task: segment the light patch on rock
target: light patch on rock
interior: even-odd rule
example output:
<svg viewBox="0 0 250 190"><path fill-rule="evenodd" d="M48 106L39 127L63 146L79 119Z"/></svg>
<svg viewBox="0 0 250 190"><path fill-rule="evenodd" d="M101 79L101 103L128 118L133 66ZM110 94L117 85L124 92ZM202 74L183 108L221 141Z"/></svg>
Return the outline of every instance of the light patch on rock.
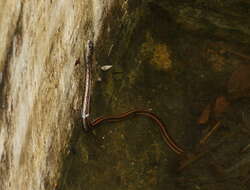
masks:
<svg viewBox="0 0 250 190"><path fill-rule="evenodd" d="M170 58L170 51L166 45L164 44L156 44L154 49L153 58L152 60L153 64L156 64L156 66L165 70L167 70L171 69L172 65L172 62Z"/></svg>
<svg viewBox="0 0 250 190"><path fill-rule="evenodd" d="M171 51L168 47L167 44L160 44L155 41L150 33L147 33L146 38L146 42L142 44L141 51L143 57L147 56L151 58L151 59L149 62L154 65L155 65L156 68L168 71L168 70L172 68L172 61L170 55L171 57Z"/></svg>

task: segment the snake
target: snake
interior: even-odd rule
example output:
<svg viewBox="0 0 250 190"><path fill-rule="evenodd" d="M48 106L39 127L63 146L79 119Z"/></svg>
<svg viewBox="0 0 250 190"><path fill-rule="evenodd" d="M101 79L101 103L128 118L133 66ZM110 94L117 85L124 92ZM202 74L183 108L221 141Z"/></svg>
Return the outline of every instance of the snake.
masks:
<svg viewBox="0 0 250 190"><path fill-rule="evenodd" d="M119 122L126 119L133 117L139 117L137 116L145 117L150 119L159 127L161 135L163 139L171 150L175 153L179 155L185 153L185 152L176 142L171 136L167 130L167 128L165 124L156 114L149 110L143 109L135 109L122 113L116 115L104 116L99 117L95 119L91 119L91 110L90 102L91 104L92 85L93 83L92 74L94 50L94 45L93 41L89 40L88 40L86 44L86 52L84 57L85 65L85 81L84 79L85 84L82 113L83 127L84 131L88 132L94 130L99 127L106 124L106 123Z"/></svg>

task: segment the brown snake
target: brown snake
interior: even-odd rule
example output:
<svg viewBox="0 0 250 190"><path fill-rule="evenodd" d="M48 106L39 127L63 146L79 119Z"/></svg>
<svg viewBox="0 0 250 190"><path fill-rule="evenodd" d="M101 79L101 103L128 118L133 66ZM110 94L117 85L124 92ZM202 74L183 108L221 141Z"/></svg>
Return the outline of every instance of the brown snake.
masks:
<svg viewBox="0 0 250 190"><path fill-rule="evenodd" d="M82 115L83 121L83 127L85 131L87 131L95 129L101 125L105 123L117 122L128 118L132 116L142 116L150 118L153 121L159 126L161 134L164 140L171 150L175 152L177 154L183 154L185 151L179 146L177 144L174 140L169 134L163 121L155 114L150 111L146 110L141 110L139 109L133 110L117 115L110 116L100 117L97 118L92 121L90 119L90 104L91 100L92 80L92 69L93 59L94 45L92 41L88 40L86 49L87 49L85 57L85 89L83 103Z"/></svg>

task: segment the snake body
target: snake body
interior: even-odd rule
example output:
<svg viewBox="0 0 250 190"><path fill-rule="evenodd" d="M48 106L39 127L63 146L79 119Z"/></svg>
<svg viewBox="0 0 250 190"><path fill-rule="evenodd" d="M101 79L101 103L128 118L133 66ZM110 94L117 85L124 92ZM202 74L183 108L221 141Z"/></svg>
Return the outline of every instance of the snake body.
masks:
<svg viewBox="0 0 250 190"><path fill-rule="evenodd" d="M88 40L86 48L87 49L85 57L85 87L84 96L82 113L83 123L84 130L87 131L89 130L91 125L90 122L89 118L90 114L90 104L91 98L92 80L91 82L92 76L92 72L93 52L94 51L93 42L89 40Z"/></svg>

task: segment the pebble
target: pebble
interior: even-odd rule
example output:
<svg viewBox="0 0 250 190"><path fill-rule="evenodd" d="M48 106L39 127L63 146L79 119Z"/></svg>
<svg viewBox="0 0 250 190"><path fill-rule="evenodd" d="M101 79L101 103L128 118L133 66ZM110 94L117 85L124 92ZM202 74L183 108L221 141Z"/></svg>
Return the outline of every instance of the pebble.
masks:
<svg viewBox="0 0 250 190"><path fill-rule="evenodd" d="M103 71L107 71L112 68L112 65L103 65L105 66L101 66L101 70Z"/></svg>

